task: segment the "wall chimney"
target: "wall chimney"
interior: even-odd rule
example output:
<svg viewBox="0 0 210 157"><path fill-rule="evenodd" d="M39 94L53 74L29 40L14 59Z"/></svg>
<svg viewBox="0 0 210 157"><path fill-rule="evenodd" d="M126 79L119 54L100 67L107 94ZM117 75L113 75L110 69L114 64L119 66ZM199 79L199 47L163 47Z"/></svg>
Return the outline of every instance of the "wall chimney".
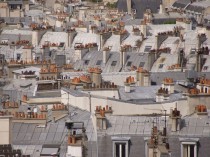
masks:
<svg viewBox="0 0 210 157"><path fill-rule="evenodd" d="M138 87L139 86L150 86L151 85L151 81L149 72L148 71L143 69L144 68L139 67L136 72L136 78Z"/></svg>
<svg viewBox="0 0 210 157"><path fill-rule="evenodd" d="M175 110L171 110L170 116L171 120L172 128L171 126L171 131L174 132L179 131L181 127L180 128L181 120L181 116L180 111L177 110L177 108L173 109Z"/></svg>
<svg viewBox="0 0 210 157"><path fill-rule="evenodd" d="M164 78L163 82L162 83L162 88L164 88L168 90L169 94L175 93L174 92L174 82L172 78Z"/></svg>
<svg viewBox="0 0 210 157"><path fill-rule="evenodd" d="M32 45L34 46L38 46L39 42L39 31L37 30L33 30L32 33Z"/></svg>
<svg viewBox="0 0 210 157"><path fill-rule="evenodd" d="M130 83L125 83L125 91L126 93L130 93L131 91L131 87Z"/></svg>
<svg viewBox="0 0 210 157"><path fill-rule="evenodd" d="M76 29L70 29L68 32L68 47L72 47L72 45L74 38L77 34L78 33L74 30Z"/></svg>
<svg viewBox="0 0 210 157"><path fill-rule="evenodd" d="M103 50L103 63L106 64L109 58L110 50L109 48L105 47Z"/></svg>
<svg viewBox="0 0 210 157"><path fill-rule="evenodd" d="M131 4L131 0L126 0L127 4L127 10L128 14L131 14L131 9L132 11Z"/></svg>
<svg viewBox="0 0 210 157"><path fill-rule="evenodd" d="M201 72L202 68L202 63L203 53L202 55L200 49L197 53L196 58L196 70L197 72Z"/></svg>
<svg viewBox="0 0 210 157"><path fill-rule="evenodd" d="M161 14L165 13L165 9L162 2L160 4L159 14Z"/></svg>
<svg viewBox="0 0 210 157"><path fill-rule="evenodd" d="M100 85L102 82L102 75L101 77L102 70L99 68L94 68L94 71L92 75L92 81L95 85L96 86L100 86Z"/></svg>
<svg viewBox="0 0 210 157"><path fill-rule="evenodd" d="M155 37L155 41L156 39L155 44L155 48L156 50L160 48L161 44L168 38L168 35L165 33L158 33Z"/></svg>
<svg viewBox="0 0 210 157"><path fill-rule="evenodd" d="M77 46L74 46L75 50L76 59L75 57L76 60L81 60L85 54L89 51L89 49L84 47L85 46L81 44Z"/></svg>
<svg viewBox="0 0 210 157"><path fill-rule="evenodd" d="M142 23L141 21L140 30L143 36L143 39L147 37L147 26L145 22L143 21Z"/></svg>
<svg viewBox="0 0 210 157"><path fill-rule="evenodd" d="M106 32L104 33L99 33L100 41L100 50L102 50L104 45L106 41L106 40L110 38L112 34L112 32Z"/></svg>
<svg viewBox="0 0 210 157"><path fill-rule="evenodd" d="M125 66L127 58L127 54L126 50L121 50L120 53L120 63L121 67Z"/></svg>

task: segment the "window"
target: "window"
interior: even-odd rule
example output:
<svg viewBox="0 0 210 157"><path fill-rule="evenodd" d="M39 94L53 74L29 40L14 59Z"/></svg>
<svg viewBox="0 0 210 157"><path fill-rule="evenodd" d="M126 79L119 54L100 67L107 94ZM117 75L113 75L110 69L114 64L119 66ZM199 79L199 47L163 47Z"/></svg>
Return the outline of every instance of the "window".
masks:
<svg viewBox="0 0 210 157"><path fill-rule="evenodd" d="M145 46L144 52L149 52L151 50L152 46Z"/></svg>
<svg viewBox="0 0 210 157"><path fill-rule="evenodd" d="M97 65L101 65L102 61L103 60L98 60L96 64Z"/></svg>
<svg viewBox="0 0 210 157"><path fill-rule="evenodd" d="M115 143L115 147L117 147L115 149L116 153L116 157L126 157L126 143Z"/></svg>
<svg viewBox="0 0 210 157"><path fill-rule="evenodd" d="M65 42L64 44L64 42L60 42L59 47L64 47Z"/></svg>
<svg viewBox="0 0 210 157"><path fill-rule="evenodd" d="M111 66L116 66L117 62L118 61L113 61L111 64Z"/></svg>
<svg viewBox="0 0 210 157"><path fill-rule="evenodd" d="M159 69L162 69L164 65L165 64L159 64Z"/></svg>
<svg viewBox="0 0 210 157"><path fill-rule="evenodd" d="M203 69L204 70L206 71L208 68L208 66L204 66Z"/></svg>
<svg viewBox="0 0 210 157"><path fill-rule="evenodd" d="M191 54L195 54L196 50L197 49L191 49L190 55Z"/></svg>
<svg viewBox="0 0 210 157"><path fill-rule="evenodd" d="M84 64L85 62L85 65L87 65L89 64L89 60L85 60Z"/></svg>
<svg viewBox="0 0 210 157"><path fill-rule="evenodd" d="M139 67L144 67L145 62L140 62Z"/></svg>
<svg viewBox="0 0 210 157"><path fill-rule="evenodd" d="M129 143L130 137L112 137L113 147L113 157L128 157L129 151Z"/></svg>
<svg viewBox="0 0 210 157"><path fill-rule="evenodd" d="M197 150L198 152L197 147L197 143L199 139L197 138L191 138L189 139L182 138L178 139L181 141L181 157L197 157Z"/></svg>
<svg viewBox="0 0 210 157"><path fill-rule="evenodd" d="M127 61L127 66L131 66L132 62L130 60L128 63Z"/></svg>
<svg viewBox="0 0 210 157"><path fill-rule="evenodd" d="M17 60L20 60L21 58L21 54L17 54Z"/></svg>

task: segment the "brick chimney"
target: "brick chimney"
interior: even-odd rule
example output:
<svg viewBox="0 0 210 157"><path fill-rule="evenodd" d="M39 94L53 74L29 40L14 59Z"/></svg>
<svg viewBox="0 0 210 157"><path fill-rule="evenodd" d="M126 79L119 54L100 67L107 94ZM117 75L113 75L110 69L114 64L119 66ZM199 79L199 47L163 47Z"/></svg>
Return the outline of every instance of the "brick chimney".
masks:
<svg viewBox="0 0 210 157"><path fill-rule="evenodd" d="M131 91L131 87L133 84L134 86L136 82L134 81L134 77L129 76L128 78L127 76L125 83L124 81L125 91L126 93L130 93Z"/></svg>
<svg viewBox="0 0 210 157"><path fill-rule="evenodd" d="M175 93L174 92L174 82L172 78L164 78L163 82L162 83L162 88L164 88L168 90L169 94Z"/></svg>
<svg viewBox="0 0 210 157"><path fill-rule="evenodd" d="M112 108L107 105L106 106L106 107L96 106L95 114L96 118L96 125L98 130L106 130L107 128L107 122L106 115L108 115L112 114Z"/></svg>

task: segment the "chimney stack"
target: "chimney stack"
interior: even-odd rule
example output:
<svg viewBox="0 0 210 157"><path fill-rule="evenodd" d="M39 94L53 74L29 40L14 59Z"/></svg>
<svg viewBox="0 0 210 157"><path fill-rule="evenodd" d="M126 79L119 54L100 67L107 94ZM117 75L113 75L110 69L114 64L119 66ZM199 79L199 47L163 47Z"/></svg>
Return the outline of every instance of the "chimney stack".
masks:
<svg viewBox="0 0 210 157"><path fill-rule="evenodd" d="M131 91L131 85L135 85L134 77L129 76L128 78L127 76L125 83L124 81L125 91L126 93L130 93Z"/></svg>
<svg viewBox="0 0 210 157"><path fill-rule="evenodd" d="M175 93L174 92L174 82L172 78L164 78L163 82L162 83L162 88L164 88L168 90L169 94Z"/></svg>
<svg viewBox="0 0 210 157"><path fill-rule="evenodd" d="M127 10L128 14L131 14L132 9L131 6L131 0L126 0L127 4Z"/></svg>
<svg viewBox="0 0 210 157"><path fill-rule="evenodd" d="M103 50L103 63L106 64L108 60L110 52L110 48L109 47L105 47Z"/></svg>
<svg viewBox="0 0 210 157"><path fill-rule="evenodd" d="M139 67L136 72L136 76L137 74L136 78L138 87L139 86L150 86L151 84L150 75L148 71L143 69L144 68Z"/></svg>
<svg viewBox="0 0 210 157"><path fill-rule="evenodd" d="M77 35L77 31L76 33L75 29L69 29L68 31L67 29L68 37L68 47L71 47L75 36Z"/></svg>
<svg viewBox="0 0 210 157"><path fill-rule="evenodd" d="M179 131L181 127L180 128L181 122L181 115L179 109L178 111L176 107L173 111L172 109L170 115L171 120L172 128L171 126L171 131L174 132Z"/></svg>
<svg viewBox="0 0 210 157"><path fill-rule="evenodd" d="M121 67L124 67L126 63L127 57L127 52L125 51L128 51L124 48L121 48L120 55L120 63Z"/></svg>
<svg viewBox="0 0 210 157"><path fill-rule="evenodd" d="M100 85L102 82L102 75L101 77L102 70L99 68L92 68L94 69L92 75L92 81L96 86L100 86Z"/></svg>

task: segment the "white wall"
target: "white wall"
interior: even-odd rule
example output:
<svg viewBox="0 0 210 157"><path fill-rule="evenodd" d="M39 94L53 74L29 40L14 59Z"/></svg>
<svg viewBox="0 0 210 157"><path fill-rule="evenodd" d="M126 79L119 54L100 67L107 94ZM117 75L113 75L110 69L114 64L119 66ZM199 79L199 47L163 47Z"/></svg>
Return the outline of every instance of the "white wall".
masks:
<svg viewBox="0 0 210 157"><path fill-rule="evenodd" d="M74 157L82 157L82 147L80 146L68 146L68 150L67 155L70 155Z"/></svg>
<svg viewBox="0 0 210 157"><path fill-rule="evenodd" d="M141 115L157 113L164 113L163 109L164 110L167 110L167 114L169 114L171 108L175 108L177 105L178 110L180 110L183 116L188 114L189 112L189 107L187 103L187 100L184 100L176 102L171 102L152 104L137 104L119 101L117 99L115 100L109 100L105 98L107 97L96 98L92 96L91 99L91 111L94 113L96 106L99 106L106 107L106 105L111 106L113 110L113 115ZM89 98L87 97L75 97L71 95L69 95L69 104L70 104L79 108L82 109L89 111L90 109L89 102ZM61 97L61 102L65 104L68 104L68 94L65 94L66 92L62 90L61 92L62 98Z"/></svg>

